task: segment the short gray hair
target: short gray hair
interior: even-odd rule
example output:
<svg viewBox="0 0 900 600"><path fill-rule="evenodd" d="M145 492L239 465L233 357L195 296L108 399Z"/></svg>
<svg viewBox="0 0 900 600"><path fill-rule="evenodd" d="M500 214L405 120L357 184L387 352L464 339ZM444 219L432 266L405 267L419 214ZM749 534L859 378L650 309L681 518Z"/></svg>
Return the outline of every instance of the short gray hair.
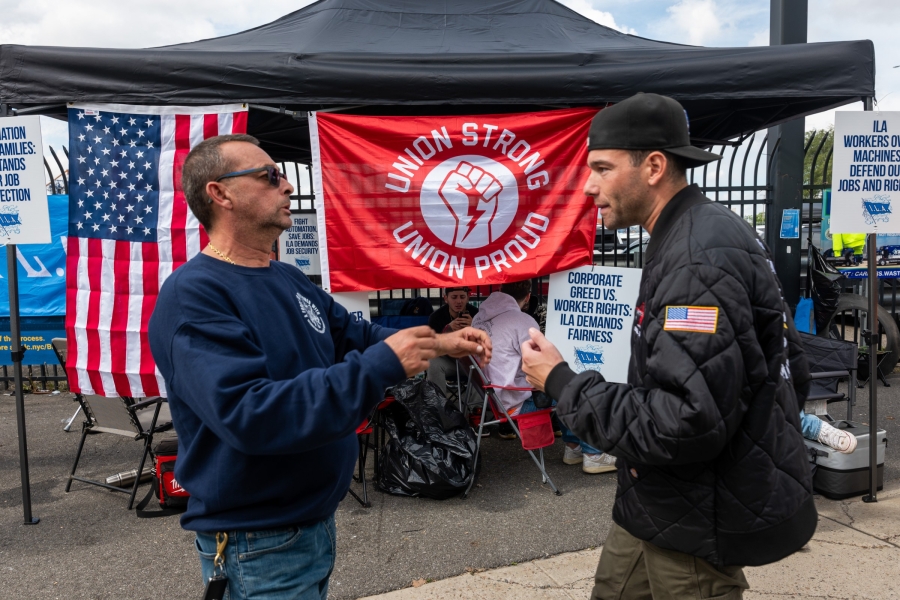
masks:
<svg viewBox="0 0 900 600"><path fill-rule="evenodd" d="M221 146L230 142L244 142L259 146L259 141L255 137L244 134L231 134L215 136L204 140L192 149L185 160L182 170L182 188L189 207L194 215L203 226L210 231L212 227L212 213L211 200L206 192L206 185L233 170L233 164L227 160L221 151Z"/></svg>

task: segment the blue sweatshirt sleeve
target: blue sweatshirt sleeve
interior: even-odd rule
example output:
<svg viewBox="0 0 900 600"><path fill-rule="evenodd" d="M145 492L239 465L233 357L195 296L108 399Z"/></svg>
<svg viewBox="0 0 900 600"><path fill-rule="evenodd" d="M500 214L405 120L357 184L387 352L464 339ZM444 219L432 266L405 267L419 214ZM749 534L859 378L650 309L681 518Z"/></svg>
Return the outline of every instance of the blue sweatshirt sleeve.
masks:
<svg viewBox="0 0 900 600"><path fill-rule="evenodd" d="M167 383L178 396L185 399L204 424L228 445L247 455L267 455L297 453L331 443L351 434L382 398L384 389L405 379L405 371L393 351L382 341L376 340L386 331L348 325L345 345L371 343L363 350L354 348L345 353L342 361L328 368L311 368L285 379L272 379L267 369L266 356L244 324L236 319L221 318L214 320L182 323L171 340L172 363L179 366L180 373L202 374L201 379L175 377Z"/></svg>
<svg viewBox="0 0 900 600"><path fill-rule="evenodd" d="M352 350L363 351L375 344L382 341L399 330L382 327L364 320L356 321L345 307L338 303L326 292L319 290L320 298L327 308L330 331L335 346L335 360L339 362Z"/></svg>

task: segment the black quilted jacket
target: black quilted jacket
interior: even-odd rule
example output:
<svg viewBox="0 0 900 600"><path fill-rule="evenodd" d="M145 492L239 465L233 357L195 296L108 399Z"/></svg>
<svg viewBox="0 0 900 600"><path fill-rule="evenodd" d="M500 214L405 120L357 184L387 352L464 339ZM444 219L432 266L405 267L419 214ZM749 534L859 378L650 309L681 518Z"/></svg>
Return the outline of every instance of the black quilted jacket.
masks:
<svg viewBox="0 0 900 600"><path fill-rule="evenodd" d="M800 432L799 412L808 389L809 374L798 336L784 302L767 250L741 218L724 206L707 200L695 185L680 191L661 213L647 250L632 335L632 353L627 384L607 383L597 371L576 374L565 364L558 365L547 378L547 392L558 400L558 418L580 438L618 458L618 487L613 516L615 522L638 538L665 548L704 558L715 565L760 565L774 562L798 550L812 537L817 523L808 460Z"/></svg>

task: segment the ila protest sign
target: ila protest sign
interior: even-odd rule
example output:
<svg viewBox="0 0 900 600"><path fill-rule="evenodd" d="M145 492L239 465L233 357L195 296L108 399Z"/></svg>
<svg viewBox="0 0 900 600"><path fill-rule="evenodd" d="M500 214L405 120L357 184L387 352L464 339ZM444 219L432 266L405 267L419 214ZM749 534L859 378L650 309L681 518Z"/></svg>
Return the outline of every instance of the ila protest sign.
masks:
<svg viewBox="0 0 900 600"><path fill-rule="evenodd" d="M631 326L640 284L641 270L611 267L592 266L573 269L551 275L549 281L546 337L558 348L569 365L578 373L588 369L598 370L608 381L626 382L631 351L630 342Z"/></svg>
<svg viewBox="0 0 900 600"><path fill-rule="evenodd" d="M894 207L900 209L900 202L893 204L900 199L900 112L844 112L835 113L831 219L830 228L832 233L900 233L900 216L894 214Z"/></svg>
<svg viewBox="0 0 900 600"><path fill-rule="evenodd" d="M369 304L369 292L362 292L331 293L332 298L347 310L350 314L354 322L364 321L371 322L371 314Z"/></svg>
<svg viewBox="0 0 900 600"><path fill-rule="evenodd" d="M40 121L38 116L0 117L0 243L13 244L47 244L51 242L51 236L44 169Z"/></svg>
<svg viewBox="0 0 900 600"><path fill-rule="evenodd" d="M306 275L321 275L321 265L319 255L319 244L316 214L315 211L304 211L300 213L292 214L292 226L279 236L279 260L297 267Z"/></svg>

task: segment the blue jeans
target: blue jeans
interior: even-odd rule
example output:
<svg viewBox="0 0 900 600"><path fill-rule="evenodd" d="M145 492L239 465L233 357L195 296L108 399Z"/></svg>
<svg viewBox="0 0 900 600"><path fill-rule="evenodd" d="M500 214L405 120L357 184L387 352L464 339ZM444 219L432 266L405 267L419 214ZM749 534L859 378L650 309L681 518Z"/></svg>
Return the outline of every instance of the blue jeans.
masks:
<svg viewBox="0 0 900 600"><path fill-rule="evenodd" d="M334 568L336 549L336 535L334 515L323 521L306 527L293 527L273 530L247 531L229 531L225 554L225 572L228 582L225 598L232 600L245 600L260 598L268 600L326 600L330 575ZM213 563L216 553L215 533L197 532L195 545L200 557L204 587L214 571Z"/></svg>
<svg viewBox="0 0 900 600"><path fill-rule="evenodd" d="M602 451L595 448L577 438L573 433L560 422L560 429L562 433L562 438L564 442L574 444L579 444L584 454L602 454ZM522 405L518 413L519 415L530 413L539 410L534 403L533 398L529 397ZM552 406L556 405L558 401L552 400Z"/></svg>
<svg viewBox="0 0 900 600"><path fill-rule="evenodd" d="M822 426L822 420L815 415L805 413L805 411L801 411L800 416L801 432L804 438L811 440L817 440Z"/></svg>

